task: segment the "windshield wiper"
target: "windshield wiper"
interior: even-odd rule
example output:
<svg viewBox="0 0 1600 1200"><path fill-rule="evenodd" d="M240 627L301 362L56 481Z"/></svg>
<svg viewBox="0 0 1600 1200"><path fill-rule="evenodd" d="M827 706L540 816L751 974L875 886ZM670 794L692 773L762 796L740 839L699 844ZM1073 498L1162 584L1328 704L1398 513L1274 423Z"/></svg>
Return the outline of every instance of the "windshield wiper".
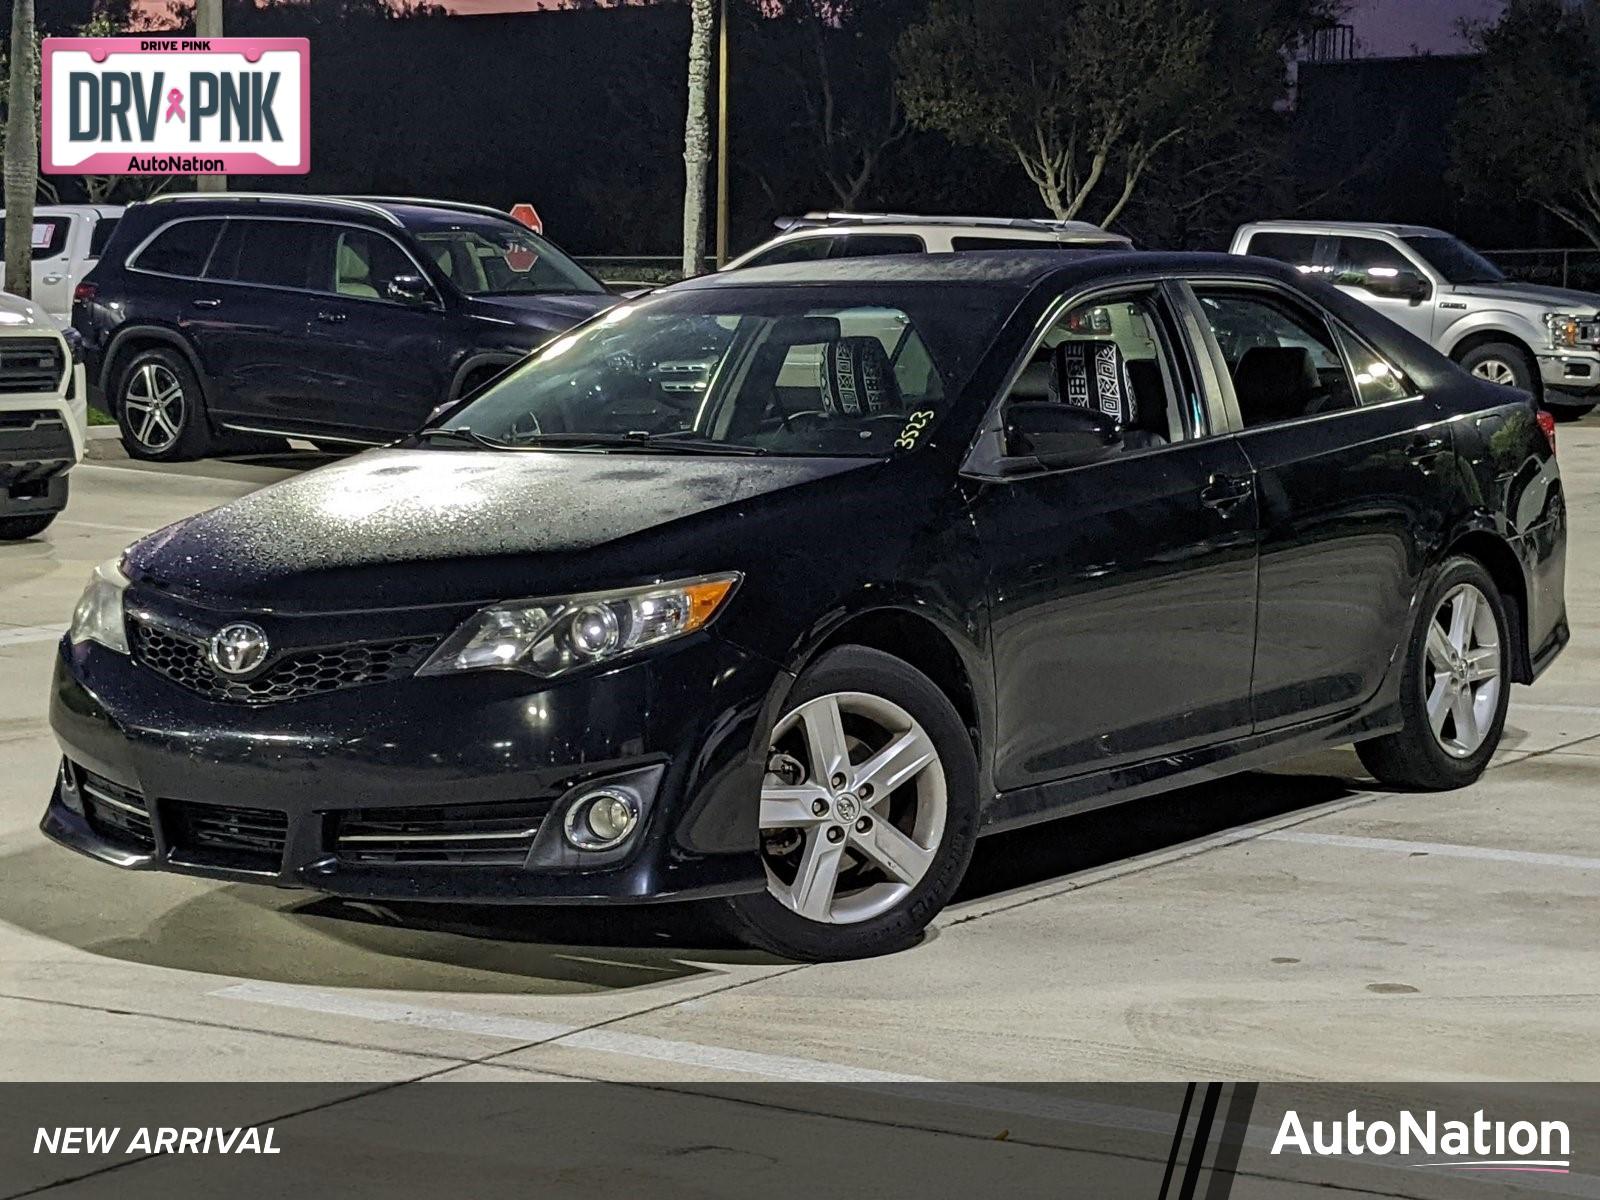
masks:
<svg viewBox="0 0 1600 1200"><path fill-rule="evenodd" d="M481 448L500 450L515 449L509 444L497 441L476 433L466 426L460 427L436 427L422 430L413 435L415 440L425 442L435 440L453 440L463 442Z"/></svg>
<svg viewBox="0 0 1600 1200"><path fill-rule="evenodd" d="M674 453L755 456L768 454L766 448L739 443L725 442L696 435L689 431L659 434L642 431L631 431L618 434L594 433L552 433L531 435L517 440L515 446L537 448L542 446L593 449L641 450Z"/></svg>

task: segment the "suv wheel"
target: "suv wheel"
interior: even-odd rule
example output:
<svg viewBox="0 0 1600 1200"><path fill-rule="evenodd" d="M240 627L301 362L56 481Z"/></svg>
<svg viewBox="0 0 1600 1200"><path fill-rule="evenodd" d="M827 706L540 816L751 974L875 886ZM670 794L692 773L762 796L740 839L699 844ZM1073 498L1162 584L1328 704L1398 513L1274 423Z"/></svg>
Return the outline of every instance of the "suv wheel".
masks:
<svg viewBox="0 0 1600 1200"><path fill-rule="evenodd" d="M1489 382L1513 387L1539 396L1539 391L1533 365L1520 347L1510 343L1488 343L1474 348L1461 358L1461 365L1475 377Z"/></svg>
<svg viewBox="0 0 1600 1200"><path fill-rule="evenodd" d="M1449 558L1425 597L1408 645L1400 698L1406 726L1401 732L1358 744L1360 761L1379 782L1412 789L1443 790L1471 784L1482 775L1502 736L1509 695L1508 625L1502 597L1488 572L1474 558Z"/></svg>
<svg viewBox="0 0 1600 1200"><path fill-rule="evenodd" d="M817 961L874 956L908 947L952 896L969 862L977 833L976 758L964 723L943 693L927 678L897 658L861 647L844 647L826 653L797 681L786 711L773 728L760 802L760 838L768 885L765 893L734 897L724 902L736 935L788 958Z"/></svg>
<svg viewBox="0 0 1600 1200"><path fill-rule="evenodd" d="M118 378L115 408L122 442L131 458L164 462L187 461L205 456L213 446L199 380L183 355L172 349L151 348L135 352L125 363Z"/></svg>
<svg viewBox="0 0 1600 1200"><path fill-rule="evenodd" d="M0 517L0 541L14 541L32 538L45 531L57 517L57 512L34 515L11 517Z"/></svg>

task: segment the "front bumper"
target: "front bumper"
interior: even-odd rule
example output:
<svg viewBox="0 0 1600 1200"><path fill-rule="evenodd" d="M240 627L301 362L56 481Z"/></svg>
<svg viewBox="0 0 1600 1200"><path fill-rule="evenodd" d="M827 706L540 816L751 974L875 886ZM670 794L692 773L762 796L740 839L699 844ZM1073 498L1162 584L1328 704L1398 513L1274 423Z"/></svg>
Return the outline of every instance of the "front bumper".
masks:
<svg viewBox="0 0 1600 1200"><path fill-rule="evenodd" d="M116 866L270 884L369 899L563 903L649 901L751 892L766 886L757 847L756 819L764 746L757 735L778 668L704 633L666 652L602 673L549 685L512 671L407 679L259 706L209 700L98 644L61 645L53 685L50 720L66 757L40 828L56 842ZM632 789L642 814L633 835L614 851L578 852L561 835L566 808L601 783Z"/></svg>
<svg viewBox="0 0 1600 1200"><path fill-rule="evenodd" d="M67 494L66 472L83 457L84 415L82 399L47 393L38 395L10 394L0 396L0 516L24 516L56 512L65 506ZM82 367L75 367L71 377L81 386Z"/></svg>
<svg viewBox="0 0 1600 1200"><path fill-rule="evenodd" d="M1547 393L1553 392L1577 398L1583 398L1600 394L1600 350L1587 350L1576 348L1562 351L1543 351L1536 353L1542 381Z"/></svg>

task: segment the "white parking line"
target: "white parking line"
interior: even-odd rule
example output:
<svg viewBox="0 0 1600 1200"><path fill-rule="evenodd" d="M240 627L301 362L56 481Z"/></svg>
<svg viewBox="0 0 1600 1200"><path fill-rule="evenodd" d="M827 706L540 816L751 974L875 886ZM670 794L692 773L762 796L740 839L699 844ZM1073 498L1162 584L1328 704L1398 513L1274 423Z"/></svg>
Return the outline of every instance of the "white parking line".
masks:
<svg viewBox="0 0 1600 1200"><path fill-rule="evenodd" d="M0 628L0 646L14 645L44 642L53 642L59 640L65 631L63 626L45 626L41 625L9 628Z"/></svg>
<svg viewBox="0 0 1600 1200"><path fill-rule="evenodd" d="M807 1059L758 1053L598 1029L588 1030L512 1017L410 1005L343 994L332 990L266 983L243 983L213 991L212 996L294 1009L437 1030L542 1043L688 1066L694 1066L791 1082L894 1083L929 1083L926 1077L879 1071Z"/></svg>
<svg viewBox="0 0 1600 1200"><path fill-rule="evenodd" d="M1408 855L1510 862L1529 865L1581 870L1600 871L1600 858L1474 846L1307 832L1299 830L1271 830L1260 833L1259 840L1355 849Z"/></svg>
<svg viewBox="0 0 1600 1200"><path fill-rule="evenodd" d="M1518 702L1511 707L1511 714L1525 711L1548 712L1600 716L1600 706L1534 702Z"/></svg>

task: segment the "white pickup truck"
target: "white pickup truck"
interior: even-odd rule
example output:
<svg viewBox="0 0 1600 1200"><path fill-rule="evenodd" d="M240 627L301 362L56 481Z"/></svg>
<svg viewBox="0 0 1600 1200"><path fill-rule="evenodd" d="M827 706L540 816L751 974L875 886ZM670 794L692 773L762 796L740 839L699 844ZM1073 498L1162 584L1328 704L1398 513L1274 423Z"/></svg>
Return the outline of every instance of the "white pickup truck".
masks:
<svg viewBox="0 0 1600 1200"><path fill-rule="evenodd" d="M75 361L66 339L40 305L0 291L0 542L30 538L44 531L68 502L68 471L82 458L86 436L86 390L84 368Z"/></svg>
<svg viewBox="0 0 1600 1200"><path fill-rule="evenodd" d="M1257 222L1240 227L1234 237L1230 252L1275 258L1322 277L1447 354L1478 377L1532 392L1557 419L1576 419L1600 403L1600 295L1509 280L1492 262L1450 233L1422 226L1285 220Z"/></svg>

